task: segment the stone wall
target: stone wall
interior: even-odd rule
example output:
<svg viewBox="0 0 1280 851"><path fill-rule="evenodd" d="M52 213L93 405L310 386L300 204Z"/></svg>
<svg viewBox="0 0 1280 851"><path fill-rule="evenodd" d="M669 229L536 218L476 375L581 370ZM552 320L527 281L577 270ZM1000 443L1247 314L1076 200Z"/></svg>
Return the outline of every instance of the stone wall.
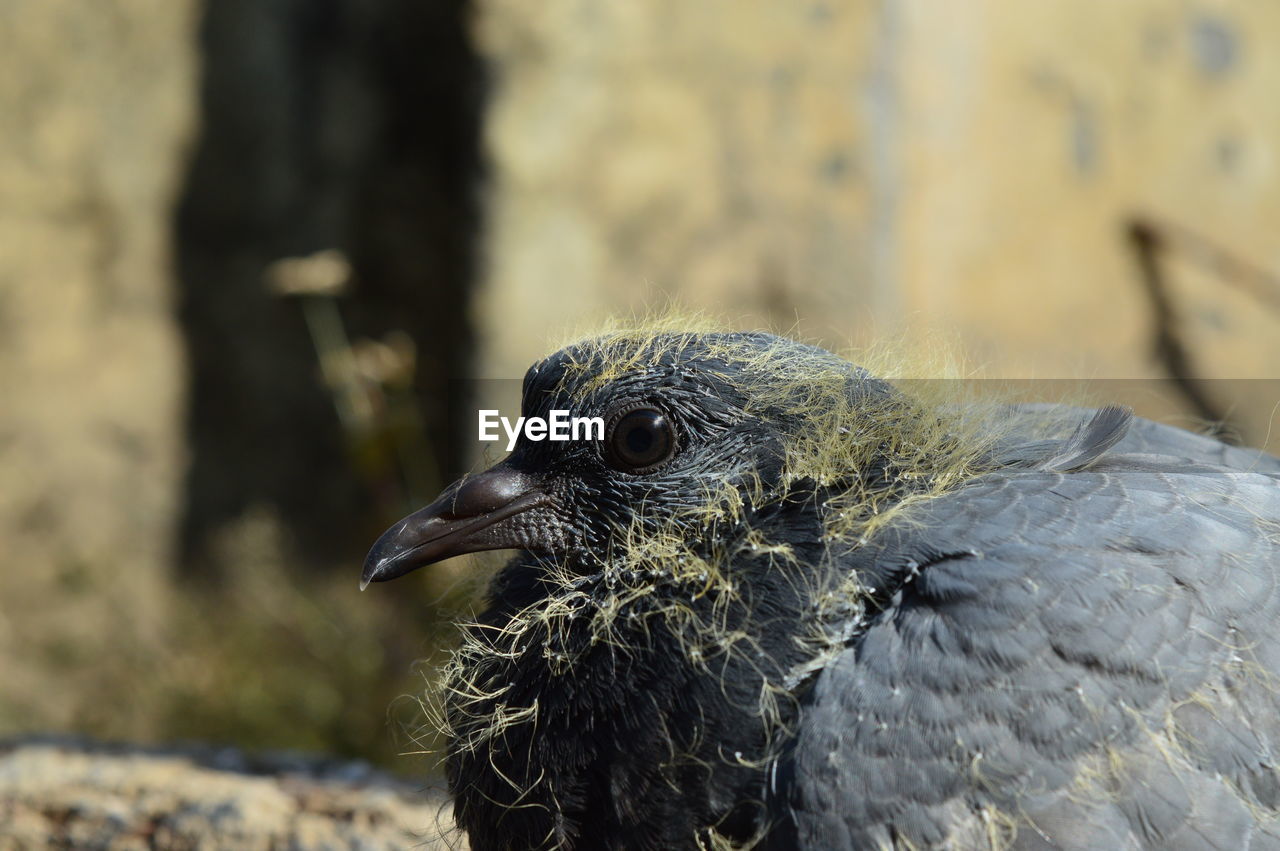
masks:
<svg viewBox="0 0 1280 851"><path fill-rule="evenodd" d="M0 8L7 25L0 28L0 404L0 665L0 728L72 725L85 704L64 699L69 676L88 694L110 691L95 660L108 646L152 639L165 610L161 577L168 566L182 464L183 357L172 316L170 214L192 130L195 59L191 46L196 4L185 0L6 0ZM126 728L133 709L126 703L117 709Z"/></svg>
<svg viewBox="0 0 1280 851"><path fill-rule="evenodd" d="M1270 270L1270 308L1188 239L1172 235L1165 270L1176 327L1199 377L1277 377L1280 372L1280 258L1273 235L1280 216L1280 60L1269 45L1280 32L1280 9L1246 0L939 4L914 1L737 2L616 4L477 0L479 45L493 67L494 87L485 136L492 169L485 269L477 312L489 375L515 376L544 345L545 329L620 310L640 310L671 297L753 324L764 319L838 345L887 331L946 332L991 374L1008 376L1162 378L1169 368L1155 353L1156 316L1127 236L1135 217L1199 235L1243 263ZM1250 422L1249 439L1265 438L1271 407L1252 409L1251 392L1215 403ZM1144 409L1168 413L1187 406L1175 388L1160 387L1173 400Z"/></svg>

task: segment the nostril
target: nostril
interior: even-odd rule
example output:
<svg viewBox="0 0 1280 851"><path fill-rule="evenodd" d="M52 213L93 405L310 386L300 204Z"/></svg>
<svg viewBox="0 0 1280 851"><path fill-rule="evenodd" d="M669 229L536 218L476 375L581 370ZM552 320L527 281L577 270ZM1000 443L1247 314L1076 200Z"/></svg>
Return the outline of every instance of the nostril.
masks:
<svg viewBox="0 0 1280 851"><path fill-rule="evenodd" d="M490 470L464 480L459 483L453 495L448 513L454 517L467 517L480 515L499 509L530 490L532 485L529 477L511 470Z"/></svg>

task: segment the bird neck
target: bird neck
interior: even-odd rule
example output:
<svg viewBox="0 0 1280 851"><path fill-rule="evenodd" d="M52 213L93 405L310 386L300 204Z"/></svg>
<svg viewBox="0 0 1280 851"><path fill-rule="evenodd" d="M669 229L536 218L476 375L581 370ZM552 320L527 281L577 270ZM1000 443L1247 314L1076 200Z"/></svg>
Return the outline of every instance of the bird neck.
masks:
<svg viewBox="0 0 1280 851"><path fill-rule="evenodd" d="M495 579L491 605L471 627L450 671L446 709L452 740L447 765L458 820L476 847L503 843L574 846L580 837L608 846L610 837L634 847L683 847L715 833L742 841L762 826L756 805L730 806L729 802L762 800L765 770L785 739L796 710L790 687L832 640L813 604L823 549L820 520L810 505L775 506L743 523L736 538L716 540L716 552L690 550L708 569L611 566L595 571L552 569L518 559Z"/></svg>

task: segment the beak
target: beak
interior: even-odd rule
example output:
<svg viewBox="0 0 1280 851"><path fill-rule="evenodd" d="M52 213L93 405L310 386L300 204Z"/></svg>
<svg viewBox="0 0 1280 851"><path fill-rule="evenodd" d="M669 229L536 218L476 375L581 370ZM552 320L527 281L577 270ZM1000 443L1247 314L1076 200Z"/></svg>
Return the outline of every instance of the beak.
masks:
<svg viewBox="0 0 1280 851"><path fill-rule="evenodd" d="M381 535L367 555L363 568L360 586L362 590L371 582L394 579L416 569L460 554L497 549L549 549L548 534L558 526L550 510L552 499L534 478L510 468L503 462L480 474L462 479L449 486L433 503L401 520Z"/></svg>

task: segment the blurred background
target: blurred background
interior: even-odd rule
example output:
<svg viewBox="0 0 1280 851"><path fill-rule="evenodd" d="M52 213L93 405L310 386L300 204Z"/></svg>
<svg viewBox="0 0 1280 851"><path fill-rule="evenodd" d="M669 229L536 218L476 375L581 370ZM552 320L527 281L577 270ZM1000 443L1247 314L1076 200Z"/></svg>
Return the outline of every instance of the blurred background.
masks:
<svg viewBox="0 0 1280 851"><path fill-rule="evenodd" d="M1032 4L903 0L608 2L604 0L0 0L0 707L0 735L52 730L149 743L189 739L360 756L410 773L421 767L395 754L431 745L415 701L472 590L451 565L358 594L359 561L379 531L476 461L468 379L517 378L566 326L677 302L753 327L766 325L839 348L888 333L951 338L990 376L1091 381L1092 390L1174 422L1225 421L1243 442L1273 447L1280 374L1280 5L1227 0L1047 0Z"/></svg>

